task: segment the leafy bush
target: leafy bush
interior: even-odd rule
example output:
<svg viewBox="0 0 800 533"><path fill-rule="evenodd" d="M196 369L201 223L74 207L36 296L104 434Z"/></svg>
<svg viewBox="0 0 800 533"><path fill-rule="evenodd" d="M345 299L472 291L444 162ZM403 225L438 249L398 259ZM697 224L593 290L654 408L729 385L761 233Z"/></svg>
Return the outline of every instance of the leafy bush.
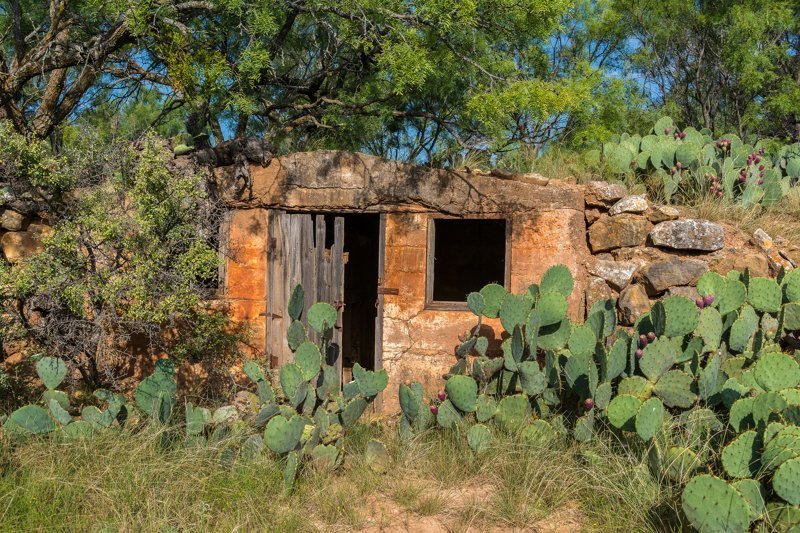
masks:
<svg viewBox="0 0 800 533"><path fill-rule="evenodd" d="M617 176L634 176L645 181L654 193L659 192L668 202L675 196L690 199L703 194L726 198L746 206L757 204L768 206L777 203L800 178L800 142L789 145L776 145L750 140L744 141L734 134L725 134L715 139L709 129L699 131L689 126L680 131L669 117L661 117L646 136L624 134L612 137L600 150L593 150L585 154L586 160L596 165L602 162L611 174Z"/></svg>
<svg viewBox="0 0 800 533"><path fill-rule="evenodd" d="M2 152L4 177L11 185L11 194L18 202L30 198L47 202L47 210L53 217L53 233L45 239L43 252L14 266L0 263L0 304L5 319L0 326L0 338L25 338L35 349L64 360L80 372L85 384L93 389L116 387L120 369L130 360L132 345L151 353L165 352L178 359L220 358L233 355L243 332L233 328L224 313L208 309L209 285L217 276L219 258L214 241L218 232L220 208L204 191L203 174L192 168L178 168L165 142L151 135L134 145L116 146L72 160L54 157L37 142L28 142L2 129L0 139L13 139L12 146L24 147L14 153ZM53 173L70 178L47 179Z"/></svg>
<svg viewBox="0 0 800 533"><path fill-rule="evenodd" d="M732 271L725 277L709 272L697 282L701 298L694 302L682 296L669 296L656 303L629 331L617 327L613 300L597 302L582 325L568 320L566 298L573 290L573 281L567 268L557 265L546 272L539 285L533 285L519 296L493 284L469 295L466 303L477 318L476 327L465 335L456 351L458 360L446 377L445 389L427 403L419 383L400 385L399 398L403 415L399 431L406 440L416 431L435 426L464 432L472 450L479 454L491 446L492 435L487 422L537 445L545 445L559 434L570 434L576 441L589 441L607 425L634 446L636 441L648 443L651 467L657 476L680 483L687 481L682 498L683 512L692 525L702 531L745 531L753 524L765 523L783 531L800 522L800 496L797 491L800 463L800 371L796 355L783 352L800 329L800 271L793 271L775 280ZM499 356L491 358L491 340L481 334L482 319L498 317L505 330Z"/></svg>

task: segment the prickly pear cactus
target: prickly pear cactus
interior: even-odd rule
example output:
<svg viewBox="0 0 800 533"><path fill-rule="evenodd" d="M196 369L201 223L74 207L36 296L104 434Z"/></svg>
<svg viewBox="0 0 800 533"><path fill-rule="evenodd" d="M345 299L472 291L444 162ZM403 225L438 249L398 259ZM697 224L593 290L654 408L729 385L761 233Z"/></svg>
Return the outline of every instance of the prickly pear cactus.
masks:
<svg viewBox="0 0 800 533"><path fill-rule="evenodd" d="M445 391L447 396L455 407L463 412L474 412L476 409L478 386L476 382L473 378L466 376L454 376L446 382Z"/></svg>
<svg viewBox="0 0 800 533"><path fill-rule="evenodd" d="M743 495L731 485L719 478L708 475L700 475L691 479L682 492L682 506L684 513L692 525L701 532L714 532L723 531L730 532L747 531L750 523L749 507Z"/></svg>
<svg viewBox="0 0 800 533"><path fill-rule="evenodd" d="M63 360L51 357L43 357L36 363L36 371L46 388L50 390L56 389L64 380L67 374L67 367Z"/></svg>

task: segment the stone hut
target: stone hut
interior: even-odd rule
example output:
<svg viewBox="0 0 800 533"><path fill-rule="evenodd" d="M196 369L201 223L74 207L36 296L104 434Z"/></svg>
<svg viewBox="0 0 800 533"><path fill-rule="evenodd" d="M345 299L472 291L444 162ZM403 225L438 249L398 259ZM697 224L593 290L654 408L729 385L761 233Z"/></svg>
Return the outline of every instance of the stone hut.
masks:
<svg viewBox="0 0 800 533"><path fill-rule="evenodd" d="M441 387L441 376L451 367L459 336L476 325L464 302L466 294L494 281L514 292L522 292L553 264L566 264L576 281L569 303L570 318L579 320L597 299L617 298L620 324L629 326L661 296L679 293L696 299L695 283L705 271L750 270L753 275L769 275L781 267L792 268L793 262L763 233L754 240L705 220L681 219L676 208L651 205L644 196L628 195L624 186L595 181L583 186L535 175L441 170L398 163L363 154L323 151L274 158L267 165L216 168L215 184L230 209L225 226L223 242L227 260L220 294L235 319L250 325L254 334L248 346L254 357L266 359L275 368L292 359L285 338L290 319L286 315L289 293L298 282L304 286L307 306L314 301L330 301L340 310L334 341L342 350L337 359L345 379L356 362L369 369L387 369L390 379L384 406L394 410L399 384L408 379L421 381L430 394ZM502 329L497 322L487 321L498 342Z"/></svg>
<svg viewBox="0 0 800 533"><path fill-rule="evenodd" d="M407 165L361 154L324 151L275 158L266 166L250 165L246 177L232 167L216 169L217 184L230 208L224 233L226 263L221 294L233 317L252 326L250 349L276 367L292 359L286 343L287 303L290 291L299 282L304 286L307 304L321 300L333 303L340 311L335 340L341 347L340 363L346 380L350 367L357 362L368 369L385 368L391 379L386 399L396 398L396 388L406 379L418 379L432 390L441 386L440 378L453 363L458 336L474 326L474 317L465 306L466 294L494 281L517 293L524 290L554 264L566 264L575 275L576 287L569 304L572 319L582 318L587 280L583 265L590 255L585 233L584 194L582 187L527 175L509 179L486 174L432 169ZM500 324L490 324L499 336Z"/></svg>

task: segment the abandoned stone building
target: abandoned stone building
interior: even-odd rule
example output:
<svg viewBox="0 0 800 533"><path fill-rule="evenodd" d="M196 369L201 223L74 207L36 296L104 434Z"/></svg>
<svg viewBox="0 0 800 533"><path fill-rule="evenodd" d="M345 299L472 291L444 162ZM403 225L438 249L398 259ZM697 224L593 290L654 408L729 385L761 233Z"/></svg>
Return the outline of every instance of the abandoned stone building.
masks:
<svg viewBox="0 0 800 533"><path fill-rule="evenodd" d="M522 292L554 264L565 264L575 277L575 289L569 301L571 319L582 319L587 307L600 298L618 298L620 323L629 324L662 294L697 294L692 286L706 270L748 269L760 276L783 264L792 267L765 236L758 245L718 225L698 220L680 220L675 209L650 205L643 196L628 196L624 187L597 182L584 186L534 175L512 175L433 169L403 164L361 154L325 151L277 157L266 165L251 165L246 180L231 167L216 169L215 178L229 208L224 234L225 266L222 296L235 320L249 324L254 333L248 347L253 357L269 361L274 368L292 359L286 340L288 296L296 283L303 283L307 302L331 301L341 312L335 333L345 377L355 361L370 369L386 368L390 378L385 405L394 407L398 384L409 379L420 380L431 393L441 387L441 376L452 364L459 335L474 326L474 318L465 306L466 294L494 281L514 292ZM503 328L488 321L498 337Z"/></svg>
<svg viewBox="0 0 800 533"><path fill-rule="evenodd" d="M338 362L345 379L356 362L369 369L387 369L390 379L383 404L388 412L395 408L397 387L405 380L420 380L431 394L441 387L441 377L453 363L459 335L474 327L476 321L464 302L467 294L495 281L515 293L523 292L552 265L565 264L573 274L575 287L569 302L570 319L580 320L596 300L616 298L620 325L630 325L662 295L681 294L696 299L695 281L706 271L750 270L753 275L766 276L800 262L800 247L773 240L761 230L750 236L728 227L702 220L682 219L674 207L653 205L644 196L629 194L623 185L598 182L581 185L531 174L445 170L409 165L355 153L324 151L293 154L264 161L215 167L212 184L227 208L220 245L225 258L218 299L237 322L247 325L252 334L244 348L248 356L277 367L293 358L286 341L288 296L298 282L304 286L307 309L314 301L330 301L340 312L333 340L340 349ZM0 205L0 246L4 260L14 263L37 252L51 230L42 219L21 213L13 205ZM498 321L487 321L497 341L502 331ZM4 359L5 367L20 359L22 353Z"/></svg>

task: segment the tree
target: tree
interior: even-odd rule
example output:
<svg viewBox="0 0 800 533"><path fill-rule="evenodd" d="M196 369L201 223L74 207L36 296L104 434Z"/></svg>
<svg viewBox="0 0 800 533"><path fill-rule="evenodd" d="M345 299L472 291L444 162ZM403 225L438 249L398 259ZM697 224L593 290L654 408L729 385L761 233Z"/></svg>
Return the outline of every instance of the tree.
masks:
<svg viewBox="0 0 800 533"><path fill-rule="evenodd" d="M800 139L800 116L797 111L800 100L800 60L798 54L799 8L793 0L737 0L729 2L676 0L659 1L651 0L618 0L613 7L630 22L632 39L635 43L630 58L634 73L640 75L652 99L684 123L708 128L720 134L732 130L742 136L749 134Z"/></svg>
<svg viewBox="0 0 800 533"><path fill-rule="evenodd" d="M50 356L62 358L79 370L86 386L114 388L120 369L134 356L132 346L150 353L166 353L176 360L222 357L236 353L236 342L242 338L223 313L210 309L203 302L210 296L209 283L217 275L218 255L212 244L218 225L216 205L203 193L204 177L195 170L179 166L163 142L150 134L137 143L73 155L52 156L42 141L27 141L8 127L0 128L0 154L6 179L33 182L45 198L51 196L53 190L69 186L70 194L62 196L60 215L42 253L15 265L0 264L0 302L5 320L0 328L1 338L23 337ZM58 168L61 178L46 182L36 179Z"/></svg>
<svg viewBox="0 0 800 533"><path fill-rule="evenodd" d="M51 134L93 96L100 85L124 92L142 83L160 83L164 81L157 70L158 66L145 52L150 36L171 27L184 27L182 21L212 11L213 4L200 0L135 1L131 0L1 0L0 5L0 27L2 31L2 48L0 52L0 119L10 120L18 132L43 138Z"/></svg>

